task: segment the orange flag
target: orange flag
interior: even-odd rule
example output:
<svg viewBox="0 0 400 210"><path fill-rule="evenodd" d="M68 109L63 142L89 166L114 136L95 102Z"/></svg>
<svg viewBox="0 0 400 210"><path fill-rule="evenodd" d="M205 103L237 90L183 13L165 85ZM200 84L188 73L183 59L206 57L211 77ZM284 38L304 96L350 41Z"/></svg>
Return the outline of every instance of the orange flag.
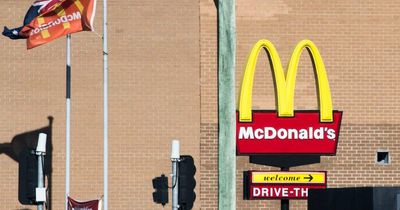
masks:
<svg viewBox="0 0 400 210"><path fill-rule="evenodd" d="M42 45L62 36L72 33L83 31L92 31L93 27L93 22L95 14L96 0L63 0L53 6L44 13L38 16L27 25L23 27L20 33L27 37L27 48L30 49Z"/></svg>

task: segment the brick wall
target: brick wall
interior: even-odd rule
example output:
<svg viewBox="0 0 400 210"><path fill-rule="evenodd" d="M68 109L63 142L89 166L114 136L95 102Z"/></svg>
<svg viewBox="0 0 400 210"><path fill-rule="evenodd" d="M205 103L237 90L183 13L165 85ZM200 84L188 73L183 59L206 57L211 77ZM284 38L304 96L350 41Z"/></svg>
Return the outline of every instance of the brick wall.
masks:
<svg viewBox="0 0 400 210"><path fill-rule="evenodd" d="M200 99L201 103L201 132L200 147L201 163L200 200L201 209L207 210L212 209L216 209L218 206L218 165L217 161L218 157L218 119L217 90L217 35L216 8L214 2L210 0L211 1L200 1L200 66L201 70L200 83L200 89L201 95Z"/></svg>

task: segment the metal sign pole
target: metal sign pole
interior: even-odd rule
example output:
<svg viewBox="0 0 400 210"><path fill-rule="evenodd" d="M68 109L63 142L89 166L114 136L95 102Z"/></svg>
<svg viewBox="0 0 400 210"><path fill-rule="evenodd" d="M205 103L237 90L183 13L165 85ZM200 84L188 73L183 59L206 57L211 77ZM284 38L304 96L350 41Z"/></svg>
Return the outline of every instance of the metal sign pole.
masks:
<svg viewBox="0 0 400 210"><path fill-rule="evenodd" d="M41 154L38 154L38 188L42 188L44 187L44 183L43 166L43 162L44 158L43 153L39 153ZM44 202L38 202L37 210L44 210Z"/></svg>
<svg viewBox="0 0 400 210"><path fill-rule="evenodd" d="M289 199L282 199L281 202L281 210L289 210L290 206ZM289 171L289 167L283 167L282 166L281 171Z"/></svg>
<svg viewBox="0 0 400 210"><path fill-rule="evenodd" d="M287 199L282 199L281 202L281 210L289 210L289 200Z"/></svg>
<svg viewBox="0 0 400 210"><path fill-rule="evenodd" d="M179 195L178 188L178 176L177 172L178 164L178 159L172 159L172 173L173 171L172 178L172 182L173 186L172 191L172 210L178 210L178 193Z"/></svg>
<svg viewBox="0 0 400 210"><path fill-rule="evenodd" d="M37 208L37 210L44 210L44 208L46 200L46 193L44 179L44 156L46 153L46 146L47 134L43 133L40 133L39 136L37 145L35 153L38 157L37 162L38 160L38 185L36 189L35 198L36 202L38 203Z"/></svg>
<svg viewBox="0 0 400 210"><path fill-rule="evenodd" d="M179 206L178 201L179 192L178 189L179 189L178 182L179 177L178 176L178 164L180 156L180 147L179 140L173 140L172 143L171 162L172 160L172 210L178 210Z"/></svg>
<svg viewBox="0 0 400 210"><path fill-rule="evenodd" d="M218 84L218 125L219 127L218 134L218 205L220 210L236 210L236 152L235 131L236 127L235 106L235 71L236 37L235 6L235 0L219 0L218 3Z"/></svg>

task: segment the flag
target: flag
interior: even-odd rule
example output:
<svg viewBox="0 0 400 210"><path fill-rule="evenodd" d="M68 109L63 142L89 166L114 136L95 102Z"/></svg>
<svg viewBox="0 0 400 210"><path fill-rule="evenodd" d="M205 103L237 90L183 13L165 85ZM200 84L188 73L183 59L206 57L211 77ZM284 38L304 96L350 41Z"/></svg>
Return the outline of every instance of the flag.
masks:
<svg viewBox="0 0 400 210"><path fill-rule="evenodd" d="M80 202L75 200L68 196L68 210L101 210L102 204L102 198L97 200L86 201Z"/></svg>
<svg viewBox="0 0 400 210"><path fill-rule="evenodd" d="M48 11L53 5L61 1L59 0L37 0L35 1L34 1L30 8L28 10L24 18L23 24L24 25L20 27L11 29L5 26L3 31L2 33L3 35L8 37L11 39L23 39L28 38L22 34L20 34L21 29L26 25L27 25L35 18L39 15L44 13Z"/></svg>
<svg viewBox="0 0 400 210"><path fill-rule="evenodd" d="M29 49L49 42L64 35L82 31L91 31L93 28L93 23L95 12L96 0L37 0L32 5L28 11L24 19L24 26L13 29L4 28L3 35L7 36L12 39L27 39L27 48Z"/></svg>

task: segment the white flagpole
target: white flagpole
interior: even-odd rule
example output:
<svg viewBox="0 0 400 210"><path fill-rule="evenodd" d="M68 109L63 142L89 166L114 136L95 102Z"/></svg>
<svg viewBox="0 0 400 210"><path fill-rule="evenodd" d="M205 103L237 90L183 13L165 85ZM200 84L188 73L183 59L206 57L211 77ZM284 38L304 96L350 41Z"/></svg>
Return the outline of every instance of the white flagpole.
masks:
<svg viewBox="0 0 400 210"><path fill-rule="evenodd" d="M103 84L104 82L103 88L104 96L103 94L104 100L103 98L104 114L104 125L103 129L104 133L103 132L104 144L104 150L103 157L104 161L103 165L104 175L104 210L108 210L108 61L107 30L107 0L103 0Z"/></svg>
<svg viewBox="0 0 400 210"><path fill-rule="evenodd" d="M70 188L70 112L71 84L71 36L69 33L67 36L67 50L66 55L67 53L66 64L66 182L65 203L65 209L68 210L68 199Z"/></svg>

